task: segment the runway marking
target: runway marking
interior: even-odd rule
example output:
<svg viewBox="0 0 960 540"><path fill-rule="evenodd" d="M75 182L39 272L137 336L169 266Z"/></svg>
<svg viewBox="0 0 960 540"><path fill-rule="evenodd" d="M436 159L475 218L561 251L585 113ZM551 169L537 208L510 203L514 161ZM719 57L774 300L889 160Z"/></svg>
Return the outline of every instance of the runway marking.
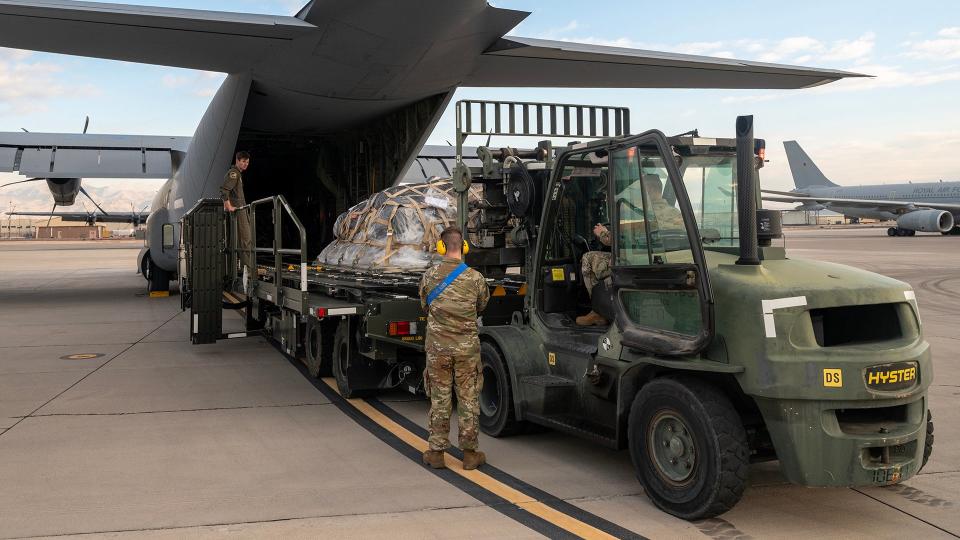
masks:
<svg viewBox="0 0 960 540"><path fill-rule="evenodd" d="M502 499L580 538L613 539L617 537L550 507L542 502L511 487L479 470L464 470L462 464L462 460L446 452L444 458L449 470ZM378 425L421 453L429 448L427 441L403 427L366 401L353 398L344 398L340 397ZM336 384L331 378L325 378L321 381L339 396Z"/></svg>
<svg viewBox="0 0 960 540"><path fill-rule="evenodd" d="M99 358L105 355L102 353L79 353L77 354L73 354L62 356L61 355L60 359L69 360L82 360Z"/></svg>
<svg viewBox="0 0 960 540"><path fill-rule="evenodd" d="M465 471L462 467L462 451L452 447L445 455L446 469L425 469L492 509L549 538L621 538L635 540L648 540L647 538L531 486L488 464L481 466L484 470ZM428 448L426 440L414 433L425 430L377 400L347 399L340 395L334 380L330 378L318 379L310 376L304 364L277 348L280 353L316 388L337 407L370 433L414 462L421 464L422 451Z"/></svg>

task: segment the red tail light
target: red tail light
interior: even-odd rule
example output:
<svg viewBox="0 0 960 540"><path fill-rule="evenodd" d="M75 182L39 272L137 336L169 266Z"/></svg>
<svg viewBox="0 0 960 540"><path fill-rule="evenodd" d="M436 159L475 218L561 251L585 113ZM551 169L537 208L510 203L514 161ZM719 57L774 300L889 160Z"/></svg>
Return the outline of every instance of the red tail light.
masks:
<svg viewBox="0 0 960 540"><path fill-rule="evenodd" d="M388 332L390 336L405 336L416 335L418 330L417 322L405 321L395 321L389 323Z"/></svg>

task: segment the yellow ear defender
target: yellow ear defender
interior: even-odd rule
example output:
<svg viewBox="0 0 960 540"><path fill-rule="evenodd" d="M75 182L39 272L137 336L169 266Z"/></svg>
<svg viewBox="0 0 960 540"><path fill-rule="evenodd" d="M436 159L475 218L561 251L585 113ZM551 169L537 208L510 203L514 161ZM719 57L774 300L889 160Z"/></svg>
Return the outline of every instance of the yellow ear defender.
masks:
<svg viewBox="0 0 960 540"><path fill-rule="evenodd" d="M437 253L442 256L446 254L447 248L443 240L438 240L436 246ZM469 251L469 246L465 239L464 241L463 239L461 253L465 256Z"/></svg>

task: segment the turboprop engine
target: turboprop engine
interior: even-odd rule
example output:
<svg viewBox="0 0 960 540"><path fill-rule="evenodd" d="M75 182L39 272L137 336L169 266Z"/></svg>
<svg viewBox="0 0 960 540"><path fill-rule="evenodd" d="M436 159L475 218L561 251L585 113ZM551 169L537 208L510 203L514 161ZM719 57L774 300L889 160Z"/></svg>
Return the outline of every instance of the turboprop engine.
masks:
<svg viewBox="0 0 960 540"><path fill-rule="evenodd" d="M924 232L949 232L954 226L954 217L950 212L939 210L930 209L926 210L917 210L903 215L897 219L897 228Z"/></svg>
<svg viewBox="0 0 960 540"><path fill-rule="evenodd" d="M81 190L81 178L47 178L47 184L55 203L58 206L68 206L73 205L78 194Z"/></svg>

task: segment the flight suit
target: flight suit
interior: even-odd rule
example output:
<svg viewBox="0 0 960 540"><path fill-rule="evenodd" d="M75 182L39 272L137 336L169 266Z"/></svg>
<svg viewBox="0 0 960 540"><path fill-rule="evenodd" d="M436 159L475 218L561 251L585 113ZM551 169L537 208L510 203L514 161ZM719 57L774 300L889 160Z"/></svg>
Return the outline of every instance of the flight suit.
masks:
<svg viewBox="0 0 960 540"><path fill-rule="evenodd" d="M239 254L241 263L252 272L253 268L251 232L249 217L249 209L235 211L236 216ZM235 209L246 205L243 187L242 173L236 166L232 166L225 175L223 183L220 189L222 201L229 200Z"/></svg>
<svg viewBox="0 0 960 540"><path fill-rule="evenodd" d="M431 401L429 420L429 449L443 451L449 447L450 416L452 409L452 392L456 391L458 401L459 445L462 450L476 450L478 446L479 418L479 396L483 383L477 316L486 306L490 298L489 287L481 274L473 269L466 269L427 307L426 297L462 262L458 259L445 257L441 263L427 270L423 275L419 289L422 307L427 314L425 349L427 358L425 377L426 389Z"/></svg>

